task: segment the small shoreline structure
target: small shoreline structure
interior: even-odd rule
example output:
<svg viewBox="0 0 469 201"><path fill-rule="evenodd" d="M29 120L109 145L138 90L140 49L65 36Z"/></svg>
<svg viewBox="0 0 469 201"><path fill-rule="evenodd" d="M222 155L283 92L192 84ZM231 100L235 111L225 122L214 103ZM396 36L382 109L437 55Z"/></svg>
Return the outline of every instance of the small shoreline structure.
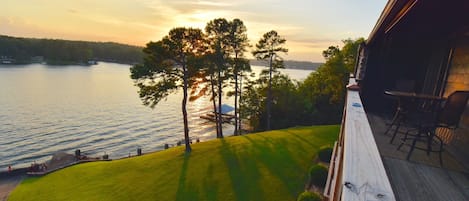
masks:
<svg viewBox="0 0 469 201"><path fill-rule="evenodd" d="M63 152L57 152L52 155L51 159L41 163L38 163L34 160L29 167L24 167L14 168L9 165L6 171L0 169L0 178L6 178L21 175L26 176L43 176L58 170L75 165L83 163L91 162L106 161L119 160L128 158L138 156L144 155L141 148L136 148L136 155L132 155L129 151L128 157L123 157L112 159L109 156L106 152L100 157L94 157L88 156L82 153L80 149L76 149L74 154ZM148 153L152 153L162 151L170 148L184 145L184 138L174 143L167 143L163 144L163 149L154 151ZM197 143L201 142L200 138L196 138L190 137L190 143Z"/></svg>
<svg viewBox="0 0 469 201"><path fill-rule="evenodd" d="M0 170L0 200L7 200L9 195L24 178L31 177L40 177L59 170L72 166L83 163L103 161L121 160L132 157L140 156L144 154L141 148L137 148L137 152L136 155L131 155L129 151L129 157L123 157L114 159L110 159L108 154L104 153L104 155L100 157L91 157L86 155L82 153L80 149L75 149L75 154L71 154L64 152L57 152L52 155L51 159L43 163L36 163L36 161L31 163L30 167L22 167L16 168L9 165L6 171ZM184 144L184 139L182 139L173 144L164 143L164 149L153 152L157 152L174 147L180 146ZM190 137L190 141L191 145L194 141L199 144L200 140L199 138L194 139Z"/></svg>
<svg viewBox="0 0 469 201"><path fill-rule="evenodd" d="M51 159L43 163L39 163L33 162L26 173L27 175L34 176L42 176L61 169L78 164L82 163L100 161L111 161L106 153L101 157L91 157L81 154L81 152L78 148L75 152L75 155L62 152L58 152L53 154Z"/></svg>
<svg viewBox="0 0 469 201"><path fill-rule="evenodd" d="M225 123L229 123L234 124L233 120L235 117L235 115L233 114L228 114L231 113L233 110L234 112L234 107L231 106L226 104L222 104L221 107L221 114L222 122ZM209 107L208 107L204 110L208 110L211 111L206 114L200 116L200 118L213 122L217 121L215 115L218 115L218 107L216 108L217 112L212 111L213 108Z"/></svg>
<svg viewBox="0 0 469 201"><path fill-rule="evenodd" d="M235 116L230 114L223 114L222 112L221 116L222 114L222 119L223 123L232 123ZM214 122L216 121L215 119L215 115L212 111L212 113L204 114L206 115L201 115L200 118Z"/></svg>

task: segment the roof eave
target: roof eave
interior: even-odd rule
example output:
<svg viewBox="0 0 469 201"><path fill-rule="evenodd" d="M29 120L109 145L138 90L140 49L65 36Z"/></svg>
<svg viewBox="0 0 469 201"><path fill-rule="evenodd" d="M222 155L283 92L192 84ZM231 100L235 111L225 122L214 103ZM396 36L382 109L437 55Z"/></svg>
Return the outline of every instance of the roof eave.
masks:
<svg viewBox="0 0 469 201"><path fill-rule="evenodd" d="M368 37L367 42L366 40L367 45L371 44L376 38L379 33L379 31L384 29L385 25L384 23L390 20L385 20L388 19L391 17L391 12L396 5L396 2L397 4L398 0L389 0L386 5L376 23L373 29Z"/></svg>

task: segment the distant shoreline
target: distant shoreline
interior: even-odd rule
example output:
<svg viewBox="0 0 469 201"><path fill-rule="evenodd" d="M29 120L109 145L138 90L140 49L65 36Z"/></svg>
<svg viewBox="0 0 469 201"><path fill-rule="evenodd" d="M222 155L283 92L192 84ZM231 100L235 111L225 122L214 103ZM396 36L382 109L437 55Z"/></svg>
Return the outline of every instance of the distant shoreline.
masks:
<svg viewBox="0 0 469 201"><path fill-rule="evenodd" d="M318 69L324 63L314 62L304 61L286 60L284 63L286 69L291 69L308 70L312 70L314 71ZM267 61L262 61L254 59L251 59L250 62L251 65L262 66L268 67L269 65Z"/></svg>
<svg viewBox="0 0 469 201"><path fill-rule="evenodd" d="M99 62L112 63L128 65L133 65L136 63L127 63L115 61L105 60L95 60L97 61L92 61L92 63L86 62L88 63L80 62L44 62L24 62L4 63L0 62L0 67L2 66L6 66L10 65L13 66L20 65L41 64L51 66L87 66L87 67L95 65ZM288 61L284 61L286 69L309 70L315 71L316 70L324 63L318 63L305 61L301 61L287 60ZM261 61L252 59L250 62L251 65L258 66L268 67L268 63L265 61Z"/></svg>
<svg viewBox="0 0 469 201"><path fill-rule="evenodd" d="M8 63L0 62L0 66L4 66L11 65L11 66L22 65L39 64L51 66L91 66L99 64L97 63L99 62L112 63L130 65L134 65L135 63L122 62L109 60L92 60L85 62L69 61L65 61L41 62L14 62Z"/></svg>

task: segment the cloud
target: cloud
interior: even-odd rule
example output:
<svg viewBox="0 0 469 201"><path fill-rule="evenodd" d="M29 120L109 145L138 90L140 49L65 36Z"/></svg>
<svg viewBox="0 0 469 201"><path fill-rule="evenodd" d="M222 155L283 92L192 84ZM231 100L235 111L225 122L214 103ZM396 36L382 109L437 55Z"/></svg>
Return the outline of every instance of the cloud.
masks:
<svg viewBox="0 0 469 201"><path fill-rule="evenodd" d="M340 40L323 38L312 38L314 37L307 38L295 37L291 37L291 41L290 39L289 42L299 44L303 44L306 46L314 48L318 47L322 47L326 45L328 46L333 45L338 45L337 43L343 44L342 43Z"/></svg>
<svg viewBox="0 0 469 201"><path fill-rule="evenodd" d="M363 17L356 21L354 9L346 9L348 5L358 3L346 1L338 3L333 1L307 0L291 0L287 1L277 0L175 0L170 1L160 0L89 0L71 1L49 0L24 0L20 1L6 1L1 16L5 16L0 23L0 33L5 34L22 36L66 38L85 40L104 40L143 45L152 40L159 40L172 28L182 26L199 28L204 29L207 22L216 18L225 18L229 20L236 18L243 20L248 29L248 34L251 44L255 44L265 32L272 30L278 31L280 35L285 37L290 50L288 59L303 58L311 58L306 55L317 55L321 61L321 51L332 45L342 45L340 40L351 37L366 36L370 30L360 24L370 23ZM385 0L379 0L384 6ZM373 18L371 24L375 24ZM376 0L365 0L371 2Z"/></svg>
<svg viewBox="0 0 469 201"><path fill-rule="evenodd" d="M231 9L229 8L233 8L234 4L232 3L221 2L211 1L172 1L168 2L158 2L159 5L163 5L167 8L169 8L178 12L181 14L188 14L193 13L199 11L204 11L208 12L215 11L226 11Z"/></svg>

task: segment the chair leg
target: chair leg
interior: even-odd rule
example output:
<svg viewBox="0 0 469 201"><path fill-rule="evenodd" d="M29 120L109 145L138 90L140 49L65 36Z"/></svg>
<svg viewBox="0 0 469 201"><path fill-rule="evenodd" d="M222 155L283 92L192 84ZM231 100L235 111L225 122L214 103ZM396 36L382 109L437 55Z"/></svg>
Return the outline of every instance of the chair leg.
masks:
<svg viewBox="0 0 469 201"><path fill-rule="evenodd" d="M440 149L438 150L439 154L440 166L443 167L442 152L443 154L444 148L444 144L443 140L439 137L435 135L435 137L439 140L440 144L440 148L439 146Z"/></svg>
<svg viewBox="0 0 469 201"><path fill-rule="evenodd" d="M405 141L409 138L408 137L410 130L407 130L404 136L403 140Z"/></svg>
<svg viewBox="0 0 469 201"><path fill-rule="evenodd" d="M443 150L439 151L439 156L440 166L443 167L443 163L442 156ZM443 148L442 144L440 147L441 148Z"/></svg>
<svg viewBox="0 0 469 201"><path fill-rule="evenodd" d="M401 142L397 149L397 150L401 150L400 149L404 143L408 138L408 133L409 135L410 130L407 130L405 133L404 138L401 139Z"/></svg>
<svg viewBox="0 0 469 201"><path fill-rule="evenodd" d="M417 141L420 140L421 131L419 130L417 134L413 140L410 149L406 158L406 160L409 160L412 153L415 148L416 144Z"/></svg>
<svg viewBox="0 0 469 201"><path fill-rule="evenodd" d="M400 122L401 121L397 122L395 130L390 141L390 144L392 144L399 130L400 126Z"/></svg>
<svg viewBox="0 0 469 201"><path fill-rule="evenodd" d="M397 150L401 150L399 149L404 145L405 141L403 140L401 140L401 142L398 147Z"/></svg>
<svg viewBox="0 0 469 201"><path fill-rule="evenodd" d="M426 153L427 151L427 156L431 154L429 153L432 152L432 146L433 138L433 134L431 132L427 132L426 134L427 140L427 146Z"/></svg>
<svg viewBox="0 0 469 201"><path fill-rule="evenodd" d="M384 135L387 135L388 133L392 128L395 124L393 121L390 125L389 123L389 125L385 132L384 131Z"/></svg>
<svg viewBox="0 0 469 201"><path fill-rule="evenodd" d="M389 124L387 129L384 133L384 135L387 135L388 133L392 128L397 123L401 112L400 113L400 109L398 109L394 115L392 120L390 124Z"/></svg>

